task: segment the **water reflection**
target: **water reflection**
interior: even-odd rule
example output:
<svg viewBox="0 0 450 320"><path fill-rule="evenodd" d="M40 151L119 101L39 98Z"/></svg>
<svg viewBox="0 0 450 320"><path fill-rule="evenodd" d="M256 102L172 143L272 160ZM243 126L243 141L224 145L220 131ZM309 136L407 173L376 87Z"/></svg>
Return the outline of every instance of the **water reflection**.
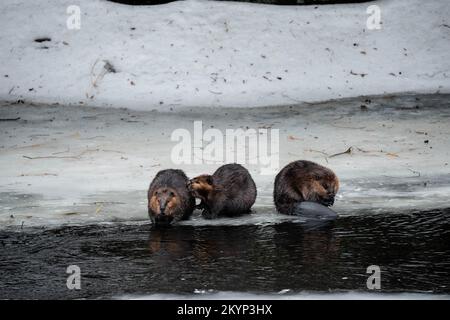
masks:
<svg viewBox="0 0 450 320"><path fill-rule="evenodd" d="M155 230L149 225L124 225L68 227L51 230L28 232L0 232L0 298L86 298L107 297L129 294L171 293L190 294L197 290L204 290L271 293L290 288L291 292L309 291L324 292L366 290L366 268L373 264L380 265L382 272L382 292L423 292L450 293L450 209L424 212L411 212L407 214L364 215L339 218L326 226L311 228L302 223L292 221L268 225L231 225L199 226L185 225ZM68 291L65 287L66 276L65 269L72 264L80 265L82 273L82 291Z"/></svg>

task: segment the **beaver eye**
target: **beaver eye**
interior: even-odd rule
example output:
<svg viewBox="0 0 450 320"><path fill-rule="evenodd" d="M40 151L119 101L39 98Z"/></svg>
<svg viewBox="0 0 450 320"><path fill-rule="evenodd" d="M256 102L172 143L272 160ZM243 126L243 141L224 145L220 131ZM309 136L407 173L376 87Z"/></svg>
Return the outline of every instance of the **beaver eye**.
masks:
<svg viewBox="0 0 450 320"><path fill-rule="evenodd" d="M170 196L173 197L175 196L174 192L170 192Z"/></svg>

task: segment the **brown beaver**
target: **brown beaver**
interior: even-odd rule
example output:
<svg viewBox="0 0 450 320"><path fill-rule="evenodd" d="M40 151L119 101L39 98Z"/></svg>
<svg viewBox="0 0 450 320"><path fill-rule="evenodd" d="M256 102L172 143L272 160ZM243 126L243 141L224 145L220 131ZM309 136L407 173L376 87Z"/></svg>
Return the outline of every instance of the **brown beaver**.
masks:
<svg viewBox="0 0 450 320"><path fill-rule="evenodd" d="M284 214L294 214L297 209L297 204L308 201L319 203L325 206L332 206L334 203L335 196L339 188L339 180L332 170L310 161L303 160L299 160L291 163L284 167L277 175L275 179L274 192L274 202L278 212Z"/></svg>
<svg viewBox="0 0 450 320"><path fill-rule="evenodd" d="M148 213L150 218L154 224L170 224L170 223L189 218L193 211L195 206L195 199L187 188L188 178L182 170L169 169L165 170L159 171L151 183L148 190Z"/></svg>
<svg viewBox="0 0 450 320"><path fill-rule="evenodd" d="M220 216L231 216L245 213L249 213L251 208L255 201L257 192L255 183L247 169L238 164L227 164L218 168L213 175L201 175L190 180L189 187L193 195L201 200L200 205L196 207L203 210L202 215L209 220Z"/></svg>

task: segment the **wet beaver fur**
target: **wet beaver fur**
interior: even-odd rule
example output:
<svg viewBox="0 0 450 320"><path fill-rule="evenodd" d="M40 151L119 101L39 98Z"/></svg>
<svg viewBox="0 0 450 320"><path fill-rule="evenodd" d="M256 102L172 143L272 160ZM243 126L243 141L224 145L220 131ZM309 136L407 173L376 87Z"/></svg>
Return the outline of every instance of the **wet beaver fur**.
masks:
<svg viewBox="0 0 450 320"><path fill-rule="evenodd" d="M299 160L291 163L284 167L278 174L275 179L274 190L274 201L276 208L279 213L291 215L296 213L298 203L307 201L319 203L328 207L334 205L335 196L339 188L339 180L332 170L310 161L303 160Z"/></svg>
<svg viewBox="0 0 450 320"><path fill-rule="evenodd" d="M200 175L190 180L189 187L193 195L201 200L201 204L196 207L203 210L202 216L208 219L213 219L222 216L232 216L251 212L250 210L256 199L257 192L255 183L247 169L238 164L227 164L218 168L213 175Z"/></svg>
<svg viewBox="0 0 450 320"><path fill-rule="evenodd" d="M170 169L159 171L151 183L148 190L148 213L151 220L155 224L167 225L171 223L189 218L193 211L195 206L195 199L187 188L188 178L182 170Z"/></svg>

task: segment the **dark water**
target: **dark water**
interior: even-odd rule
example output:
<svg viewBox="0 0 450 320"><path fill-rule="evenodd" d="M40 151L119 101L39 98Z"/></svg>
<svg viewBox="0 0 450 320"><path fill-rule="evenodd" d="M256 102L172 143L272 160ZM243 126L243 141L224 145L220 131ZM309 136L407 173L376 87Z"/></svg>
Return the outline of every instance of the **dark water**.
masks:
<svg viewBox="0 0 450 320"><path fill-rule="evenodd" d="M411 292L450 293L450 209L435 211L341 217L329 225L316 228L306 227L303 223L287 222L269 225L213 226L176 226L167 229L153 230L149 224L133 225L105 225L66 227L53 230L0 231L0 298L35 298L39 299L104 298L115 297L127 294L140 295L159 293L193 294L195 290L203 290L272 293L287 289L294 293L304 291L325 292L358 291L368 292L366 268L370 265L380 265L382 292ZM66 286L66 267L74 264L81 268L81 290L68 290Z"/></svg>

